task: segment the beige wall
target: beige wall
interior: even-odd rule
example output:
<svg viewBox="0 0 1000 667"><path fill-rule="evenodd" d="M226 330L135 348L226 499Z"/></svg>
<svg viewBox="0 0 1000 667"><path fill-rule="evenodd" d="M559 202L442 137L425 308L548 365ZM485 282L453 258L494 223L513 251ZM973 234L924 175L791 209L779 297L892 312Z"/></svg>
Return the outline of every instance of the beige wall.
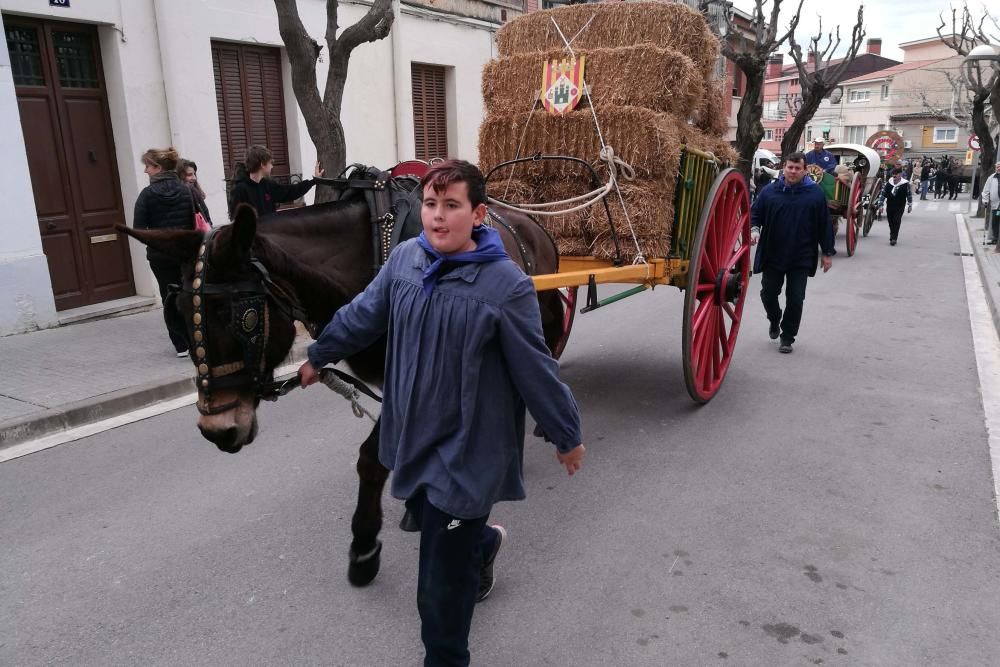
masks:
<svg viewBox="0 0 1000 667"><path fill-rule="evenodd" d="M903 52L903 62L908 62L922 60L946 58L953 57L955 53L952 49L936 38L930 42L908 46L900 46Z"/></svg>

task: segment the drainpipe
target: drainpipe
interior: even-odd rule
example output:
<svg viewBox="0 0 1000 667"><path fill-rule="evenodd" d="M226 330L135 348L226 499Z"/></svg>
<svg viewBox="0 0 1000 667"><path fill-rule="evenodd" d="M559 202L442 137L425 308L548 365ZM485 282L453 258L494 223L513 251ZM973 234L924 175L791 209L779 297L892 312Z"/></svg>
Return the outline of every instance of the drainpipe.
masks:
<svg viewBox="0 0 1000 667"><path fill-rule="evenodd" d="M393 25L390 32L393 93L392 91L394 117L393 121L395 162L397 163L405 159L400 155L401 117L399 96L403 89L405 66L402 57L402 42L400 33L402 28L400 5L400 0L393 0L392 7L394 16Z"/></svg>

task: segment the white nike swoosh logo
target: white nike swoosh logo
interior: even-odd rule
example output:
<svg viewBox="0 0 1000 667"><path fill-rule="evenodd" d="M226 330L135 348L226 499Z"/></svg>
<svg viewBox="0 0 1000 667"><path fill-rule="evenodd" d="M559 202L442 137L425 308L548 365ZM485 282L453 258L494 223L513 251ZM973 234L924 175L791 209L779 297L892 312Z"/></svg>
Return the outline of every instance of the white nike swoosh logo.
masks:
<svg viewBox="0 0 1000 667"><path fill-rule="evenodd" d="M460 526L461 525L461 521L456 519L453 519L446 527L447 530L452 530Z"/></svg>

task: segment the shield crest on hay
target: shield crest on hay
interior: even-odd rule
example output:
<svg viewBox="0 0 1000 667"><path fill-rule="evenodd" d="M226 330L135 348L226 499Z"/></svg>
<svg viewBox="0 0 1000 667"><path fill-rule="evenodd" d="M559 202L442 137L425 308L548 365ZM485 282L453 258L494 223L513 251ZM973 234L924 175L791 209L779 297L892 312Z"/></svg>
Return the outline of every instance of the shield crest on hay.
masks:
<svg viewBox="0 0 1000 667"><path fill-rule="evenodd" d="M555 60L547 61L543 66L542 97L543 106L551 115L562 115L574 109L579 103L583 95L583 88L585 61L585 56L575 60Z"/></svg>

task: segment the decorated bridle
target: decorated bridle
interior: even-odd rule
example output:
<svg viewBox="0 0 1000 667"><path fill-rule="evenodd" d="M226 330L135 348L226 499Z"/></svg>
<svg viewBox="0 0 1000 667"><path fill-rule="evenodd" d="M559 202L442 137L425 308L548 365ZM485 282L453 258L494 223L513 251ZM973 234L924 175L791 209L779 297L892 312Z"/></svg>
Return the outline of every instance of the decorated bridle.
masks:
<svg viewBox="0 0 1000 667"><path fill-rule="evenodd" d="M212 283L207 280L211 256L212 241L216 232L214 228L206 234L199 249L191 282L184 286L184 291L192 294L193 354L197 372L195 382L200 394L196 407L203 416L219 414L238 406L238 399L219 406L211 405L212 392L219 389L252 388L256 399L286 394L288 381L275 383L272 374L266 370L266 350L270 332L271 303L289 317L308 324L308 317L295 298L273 282L266 267L251 253L243 268L244 275L232 282ZM228 327L240 343L243 355L241 360L213 365L208 353L206 296L222 296L228 300L231 314Z"/></svg>

